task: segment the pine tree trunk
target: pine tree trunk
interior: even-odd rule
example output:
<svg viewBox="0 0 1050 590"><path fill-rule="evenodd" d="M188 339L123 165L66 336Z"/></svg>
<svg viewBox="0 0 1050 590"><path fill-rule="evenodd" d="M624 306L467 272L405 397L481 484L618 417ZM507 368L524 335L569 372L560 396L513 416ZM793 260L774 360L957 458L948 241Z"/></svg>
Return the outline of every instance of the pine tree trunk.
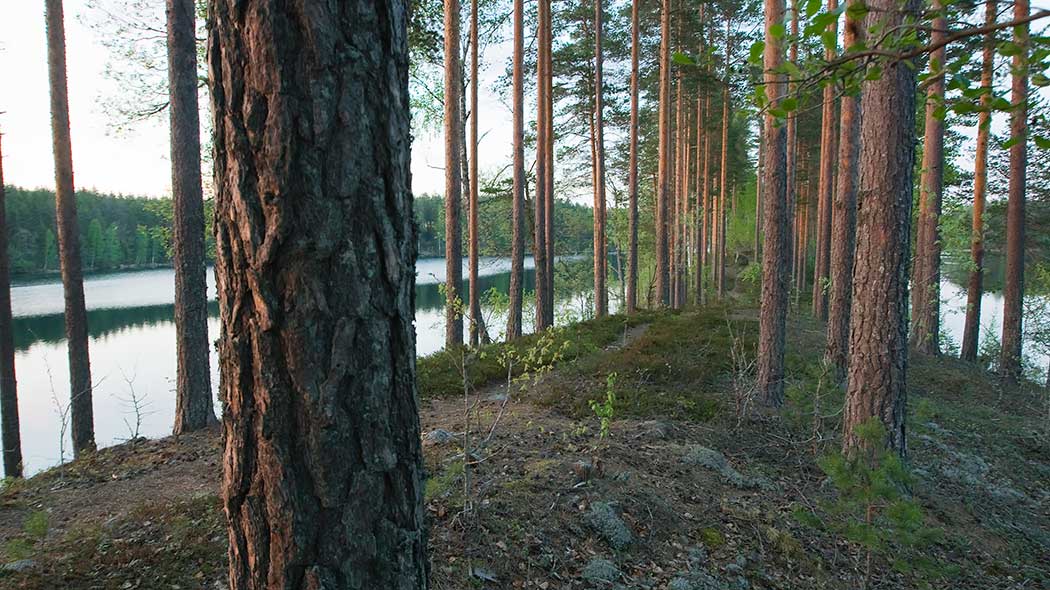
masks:
<svg viewBox="0 0 1050 590"><path fill-rule="evenodd" d="M972 209L971 252L971 266L968 278L967 293L967 302L961 351L961 359L972 362L977 361L980 335L981 305L983 296L984 256L984 215L987 185L988 148L991 120L990 106L995 50L994 33L988 33L985 37L982 55L982 70L981 87L989 90L980 98L983 110L979 113L975 152L974 179L974 199ZM996 0L986 0L985 26L994 26L997 14Z"/></svg>
<svg viewBox="0 0 1050 590"><path fill-rule="evenodd" d="M639 7L641 0L632 0L631 11L631 54L629 148L628 175L628 246L625 306L628 314L635 313L637 309L638 251L638 170L639 94L639 45L640 41L639 26Z"/></svg>
<svg viewBox="0 0 1050 590"><path fill-rule="evenodd" d="M703 202L703 217L701 225L701 266L707 268L707 273L713 276L713 235L710 230L713 217L713 209L712 196L710 192L711 182L710 178L712 154L712 139L710 127L706 125L707 121L705 119L705 129L703 177L703 185L701 191L701 198ZM705 92L704 105L704 113L710 113L711 109L710 95ZM706 287L700 293L701 303L706 303L708 295Z"/></svg>
<svg viewBox="0 0 1050 590"><path fill-rule="evenodd" d="M534 245L533 243L535 282L535 331L540 332L548 327L546 320L547 289L549 285L546 276L547 269L546 256L546 218L547 162L546 151L548 144L546 137L547 129L546 71L547 61L545 53L547 49L546 42L547 13L550 9L549 0L539 0L537 22L537 115L536 164L536 196L534 200Z"/></svg>
<svg viewBox="0 0 1050 590"><path fill-rule="evenodd" d="M853 270L856 236L857 192L857 173L860 124L860 97L845 95L841 98L838 155L837 189L834 196L832 219L828 307L827 345L824 358L834 366L839 377L844 377L848 362ZM844 36L844 48L852 47L863 38L863 23L846 15Z"/></svg>
<svg viewBox="0 0 1050 590"><path fill-rule="evenodd" d="M75 457L95 449L93 422L92 386L88 345L88 326L84 295L76 201L73 181L63 7L62 0L45 0L48 46L48 58L56 187L56 213L60 264L64 291L65 309L65 321L70 373L70 427Z"/></svg>
<svg viewBox="0 0 1050 590"><path fill-rule="evenodd" d="M416 398L413 321L416 244L409 171L410 121L408 94L407 1L312 3L308 19L299 7L275 0L259 0L249 6L212 2L209 29L209 61L215 136L217 274L222 327L220 345L222 395L225 402L223 502L229 525L229 589L323 588L421 590L427 587L426 535L423 505L424 476Z"/></svg>
<svg viewBox="0 0 1050 590"><path fill-rule="evenodd" d="M679 245L677 254L678 258L678 276L676 280L678 286L677 299L679 308L686 307L688 295L688 285L687 276L689 235L688 231L691 152L690 148L691 136L691 122L687 107L687 101L683 99L684 123L682 131L683 135L681 165L682 188L680 194L680 203L678 215L678 222Z"/></svg>
<svg viewBox="0 0 1050 590"><path fill-rule="evenodd" d="M945 48L941 47L930 54L931 77L928 82L925 110L924 145L919 188L920 193L916 248L912 279L911 346L921 353L934 355L939 354L940 294L940 258L941 254L939 226L943 188L944 138L945 128L942 116L937 116L944 103L945 83L943 70L945 62ZM932 21L931 44L942 43L947 34L947 19L939 13ZM932 8L936 11L944 10L941 0L934 0Z"/></svg>
<svg viewBox="0 0 1050 590"><path fill-rule="evenodd" d="M756 179L755 229L753 249L753 261L758 262L761 258L761 242L763 231L763 204L762 200L763 192L763 182L765 162L765 144L766 138L760 129L759 136L759 142Z"/></svg>
<svg viewBox="0 0 1050 590"><path fill-rule="evenodd" d="M671 162L670 117L670 42L670 0L661 0L661 38L659 63L658 134L658 184L655 217L656 277L656 306L665 307L670 304L669 293L670 284L668 250L668 201L672 197L670 184L672 171L670 167Z"/></svg>
<svg viewBox="0 0 1050 590"><path fill-rule="evenodd" d="M835 104L836 89L832 84L824 88L823 96L818 195L818 212L816 222L816 255L815 259L812 310L814 317L823 320L827 320L827 284L830 279L831 220L834 179L834 166L836 155L835 142L837 122ZM828 13L834 13L838 7L838 0L828 0ZM833 47L825 50L825 57L829 62L836 56ZM837 37L837 20L828 25L827 30Z"/></svg>
<svg viewBox="0 0 1050 590"><path fill-rule="evenodd" d="M470 161L468 227L469 285L469 336L470 346L477 348L480 343L480 334L482 319L480 304L479 281L479 245L478 222L479 189L478 130L479 108L478 87L479 65L479 34L478 30L479 4L480 0L472 0L470 34L471 71L470 80L470 103L471 107L469 139L470 153Z"/></svg>
<svg viewBox="0 0 1050 590"><path fill-rule="evenodd" d="M787 175L786 164L787 144L786 129L768 113L764 117L763 132L766 150L763 185L764 228L765 240L762 255L762 282L758 348L756 360L756 392L759 399L768 406L780 407L784 400L784 364L786 319L788 307L788 290L790 242L787 196ZM782 35L772 35L771 28L782 26L785 10L785 0L765 0L763 75L766 95L773 108L777 105L784 92L785 76L778 72L784 62Z"/></svg>
<svg viewBox="0 0 1050 590"><path fill-rule="evenodd" d="M523 14L523 0L513 0L512 108L513 112L513 176L511 221L512 229L512 247L508 323L506 334L508 342L522 336L522 315L524 248L524 194L525 188L524 153L524 112L523 49L524 45Z"/></svg>
<svg viewBox="0 0 1050 590"><path fill-rule="evenodd" d="M726 291L726 281L725 277L726 267L726 201L728 194L728 154L729 150L728 139L730 93L729 88L731 71L728 56L731 50L730 38L731 26L731 18L726 16L726 28L725 51L726 59L723 86L721 144L720 186L719 193L719 253L717 261L718 267L717 298L724 299Z"/></svg>
<svg viewBox="0 0 1050 590"><path fill-rule="evenodd" d="M462 193L462 160L461 131L462 115L461 111L462 71L460 49L460 0L444 0L444 87L445 93L444 114L445 160L445 252L446 273L445 294L446 300L445 329L445 345L450 348L463 343L463 311L460 299L460 292L462 281L462 242L460 220Z"/></svg>
<svg viewBox="0 0 1050 590"><path fill-rule="evenodd" d="M596 175L594 213L594 259L595 317L604 317L608 311L608 293L606 285L607 269L607 252L605 230L606 208L606 174L604 140L604 131L603 38L603 1L596 0L594 16L595 36L595 83L594 87L595 109L595 169Z"/></svg>
<svg viewBox="0 0 1050 590"><path fill-rule="evenodd" d="M547 270L546 277L548 282L546 312L547 316L546 321L547 325L554 326L555 282L554 277L555 273L554 210L555 205L554 190L554 132L553 77L552 39L553 31L553 19L552 10L547 10L546 43L546 87L545 91L548 117L546 121L547 129L546 137L548 145L546 150L547 164L547 181L545 215L546 227L545 231L547 252L546 257Z"/></svg>
<svg viewBox="0 0 1050 590"><path fill-rule="evenodd" d="M797 212L797 158L798 148L797 125L797 113L788 113L786 120L787 134L787 153L786 151L788 226L791 254L788 262L790 279L789 290L793 288L797 280L797 239L799 219ZM798 64L798 49L797 42L799 30L798 21L798 0L791 0L791 35L793 40L789 48L789 61ZM792 95L796 95L796 84L792 81L788 86L788 92Z"/></svg>
<svg viewBox="0 0 1050 590"><path fill-rule="evenodd" d="M13 339L13 327L10 285L10 263L8 243L9 232L6 217L6 198L4 186L2 148L0 148L0 415L3 419L0 423L4 472L5 477L18 478L23 477L23 461L21 447L15 363L15 351Z"/></svg>
<svg viewBox="0 0 1050 590"><path fill-rule="evenodd" d="M679 231L680 217L679 212L682 195L681 190L683 151L683 114L682 75L681 68L676 68L676 88L674 138L674 155L673 198L669 204L670 210L670 292L671 307L675 309L680 307L679 295L680 263L679 253L681 246ZM681 21L680 18L677 37L681 37Z"/></svg>
<svg viewBox="0 0 1050 590"><path fill-rule="evenodd" d="M203 428L216 421L213 404L210 379L205 242L205 225L200 156L200 129L197 87L196 8L194 0L167 0L167 32L171 142L175 286L175 317L177 348L176 412L173 433L178 434Z"/></svg>
<svg viewBox="0 0 1050 590"><path fill-rule="evenodd" d="M703 123L705 114L703 110L703 98L700 91L697 96L696 135L697 139L696 143L695 180L696 188L695 203L692 219L694 226L693 234L694 246L694 304L700 306L703 302L703 278L704 268L703 213L705 205L703 201L703 147L706 142L706 135L703 129ZM703 7L701 13L701 22L703 22ZM702 46L698 53L702 53Z"/></svg>
<svg viewBox="0 0 1050 590"><path fill-rule="evenodd" d="M857 432L858 427L874 417L886 428L886 446L905 454L904 414L906 397L908 268L914 163L916 76L912 62L887 63L881 79L867 82L863 88L859 185L862 205L858 212L856 256L852 299L853 305L850 339L848 379L844 419L844 448L849 454L866 447ZM874 0L867 5L871 8L865 24L867 29L877 26L888 28L899 26L904 17L896 0ZM913 14L918 9L916 0L909 0L902 12Z"/></svg>
<svg viewBox="0 0 1050 590"><path fill-rule="evenodd" d="M1014 27L1014 44L1023 49L1013 59L1012 69L1011 102L1014 106L1010 118L1010 136L1015 142L1009 149L1009 178L1006 229L1006 262L1002 337L1001 342L1000 374L1006 381L1017 382L1022 375L1022 313L1024 290L1024 265L1027 151L1027 117L1028 83L1027 64L1028 24ZM1029 15L1029 0L1015 0L1014 13L1016 21L1025 18Z"/></svg>

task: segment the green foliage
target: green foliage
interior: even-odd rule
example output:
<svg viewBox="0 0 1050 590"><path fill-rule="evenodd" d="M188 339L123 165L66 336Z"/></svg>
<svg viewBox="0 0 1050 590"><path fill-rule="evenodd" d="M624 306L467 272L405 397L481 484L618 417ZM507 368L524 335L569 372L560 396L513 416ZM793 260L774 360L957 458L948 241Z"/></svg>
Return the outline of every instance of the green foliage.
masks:
<svg viewBox="0 0 1050 590"><path fill-rule="evenodd" d="M600 424L599 435L599 440L604 439L608 436L611 423L615 416L615 408L616 400L615 387L617 374L614 372L608 375L606 379L606 395L604 401L593 400L589 400L589 405L592 411L599 420Z"/></svg>
<svg viewBox="0 0 1050 590"><path fill-rule="evenodd" d="M945 574L933 562L919 555L918 551L939 539L942 531L926 526L922 507L907 493L912 484L911 476L898 454L884 449L886 429L878 418L872 418L856 428L863 449L850 456L839 453L828 454L818 460L818 464L829 479L837 493L835 499L822 505L829 518L825 521L830 529L864 549L868 556L868 574L870 578L871 556L880 555L890 560L896 569L925 577L939 577ZM814 515L799 514L804 525L822 521Z"/></svg>

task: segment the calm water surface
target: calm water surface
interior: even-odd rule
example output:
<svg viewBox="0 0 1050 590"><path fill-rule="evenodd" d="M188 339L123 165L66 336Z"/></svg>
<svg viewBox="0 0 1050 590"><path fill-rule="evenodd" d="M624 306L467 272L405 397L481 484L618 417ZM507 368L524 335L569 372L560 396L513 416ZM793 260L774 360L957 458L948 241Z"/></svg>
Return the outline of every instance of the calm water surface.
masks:
<svg viewBox="0 0 1050 590"><path fill-rule="evenodd" d="M170 435L174 412L174 378L176 371L174 309L174 271L167 269L92 276L85 280L85 294L88 311L96 441L101 448L128 439L136 423L131 402L132 393L144 403L139 435L153 437ZM60 408L69 404L68 363L63 320L63 294L60 282L50 281L15 285L12 290L16 359L23 452L29 475L58 463L62 457ZM443 298L437 286L445 280L445 259L430 258L417 261L416 317L417 353L425 356L444 346ZM483 258L479 265L482 290L496 289L503 293L509 292L509 258ZM218 338L219 324L214 275L209 271L209 335L212 342ZM558 302L561 311L586 307L586 294L580 291ZM212 389L218 390L217 353L211 350ZM494 338L505 320L493 317L490 332ZM69 434L65 434L64 459L70 458ZM533 275L526 273L526 290L533 289ZM532 259L526 258L525 269L533 268Z"/></svg>

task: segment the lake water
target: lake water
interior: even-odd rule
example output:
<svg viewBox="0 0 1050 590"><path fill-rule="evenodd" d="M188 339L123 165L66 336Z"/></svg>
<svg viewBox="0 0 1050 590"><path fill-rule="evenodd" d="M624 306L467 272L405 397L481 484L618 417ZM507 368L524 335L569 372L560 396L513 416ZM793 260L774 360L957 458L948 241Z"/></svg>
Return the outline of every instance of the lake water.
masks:
<svg viewBox="0 0 1050 590"><path fill-rule="evenodd" d="M96 441L101 448L129 439L136 422L131 402L132 391L145 405L138 434L152 438L169 435L173 424L176 357L174 314L174 270L168 269L90 276L84 281L89 326ZM68 363L64 327L62 286L57 280L15 285L12 290L21 435L26 473L31 474L71 458L68 432L62 454L60 408L69 404ZM417 353L424 356L440 349L444 342L444 301L438 287L445 279L445 259L429 258L417 262L416 319ZM483 258L478 265L482 292L492 289L508 293L510 261L506 258ZM556 304L563 323L590 307L586 280L575 289L568 288ZM209 272L209 334L212 341L218 338L219 321L213 272ZM577 268L580 277L588 277L589 263L568 257L557 264ZM491 337L498 338L506 322L503 317L489 317ZM212 349L212 388L217 391L218 375L216 351ZM525 290L534 289L533 274L526 272ZM525 269L533 268L532 258L525 258ZM531 310L524 313L526 324L531 322Z"/></svg>
<svg viewBox="0 0 1050 590"><path fill-rule="evenodd" d="M139 434L150 438L169 435L173 423L175 366L174 277L170 269L92 276L85 280L94 395L96 441L101 448L128 439L136 421L129 402L133 392L145 403ZM68 365L62 313L63 299L61 284L55 281L16 285L12 290L20 416L26 472L30 474L59 463L61 456L59 407L68 404ZM416 324L418 354L425 355L441 349L444 339L443 298L437 286L444 281L445 260L431 257L417 261ZM559 285L558 316L561 323L588 316L590 304L590 262L570 259L559 262L569 275L575 274L574 286ZM942 286L944 330L956 343L961 343L966 295L958 277L947 271ZM482 290L495 289L504 294L509 290L509 258L484 258L479 266ZM986 292L983 302L982 333L999 333L1002 304L1001 293ZM210 315L209 330L213 342L218 336L219 324L213 274L209 272ZM489 317L490 334L497 339L506 320L501 317ZM212 389L218 385L216 352L212 350ZM1045 368L1048 358L1031 353L1034 361ZM533 275L526 272L526 291L533 288ZM610 293L610 308L616 311L619 298ZM531 311L525 311L526 325L531 321ZM69 460L68 433L64 457ZM526 269L532 269L532 259L526 259Z"/></svg>

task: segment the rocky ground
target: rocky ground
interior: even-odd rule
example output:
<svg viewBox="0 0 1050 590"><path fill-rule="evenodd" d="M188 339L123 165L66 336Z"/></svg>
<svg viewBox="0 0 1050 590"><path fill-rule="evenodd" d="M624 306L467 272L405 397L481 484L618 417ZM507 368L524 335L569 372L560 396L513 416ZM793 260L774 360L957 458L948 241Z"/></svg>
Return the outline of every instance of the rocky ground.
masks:
<svg viewBox="0 0 1050 590"><path fill-rule="evenodd" d="M429 476L426 492L433 588L604 588L689 590L783 588L898 588L1050 588L1050 442L1046 391L1037 387L1003 388L980 369L948 359L913 358L910 381L908 482L856 506L857 490L828 475L837 448L842 394L818 361L822 331L806 319L792 319L788 405L778 414L756 408L749 399L756 322L753 309L709 308L699 311L606 322L602 338L585 341L587 330L570 330L549 339L534 339L516 353L515 381L508 387L490 367L496 348L481 358L459 355L474 386L467 401L453 393L464 372L421 362L423 441ZM218 498L220 440L217 430L186 437L128 443L23 482L9 483L0 497L0 586L6 588L223 589L226 539Z"/></svg>

